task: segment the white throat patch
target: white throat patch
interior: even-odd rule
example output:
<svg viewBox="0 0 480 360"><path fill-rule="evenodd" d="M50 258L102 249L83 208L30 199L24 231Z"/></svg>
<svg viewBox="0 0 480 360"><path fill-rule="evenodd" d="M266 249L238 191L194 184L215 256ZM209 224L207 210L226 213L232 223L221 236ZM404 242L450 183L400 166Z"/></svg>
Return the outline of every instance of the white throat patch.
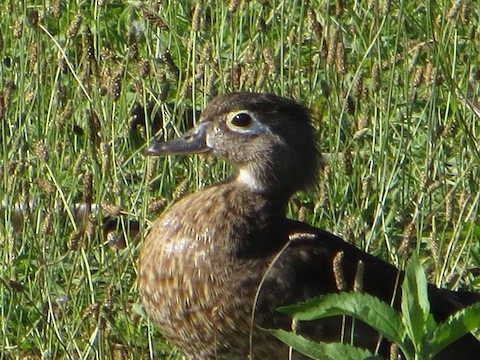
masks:
<svg viewBox="0 0 480 360"><path fill-rule="evenodd" d="M263 187L262 187L254 173L249 169L241 168L238 173L236 180L240 183L244 185L253 190L257 191L262 190Z"/></svg>

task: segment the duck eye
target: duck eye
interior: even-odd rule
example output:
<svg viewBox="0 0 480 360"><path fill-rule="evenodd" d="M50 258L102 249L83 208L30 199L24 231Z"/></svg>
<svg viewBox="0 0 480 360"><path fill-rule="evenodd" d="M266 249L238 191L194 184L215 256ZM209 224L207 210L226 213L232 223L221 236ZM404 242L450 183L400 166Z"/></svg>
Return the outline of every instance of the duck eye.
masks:
<svg viewBox="0 0 480 360"><path fill-rule="evenodd" d="M265 126L256 119L254 114L250 113L249 111L243 110L244 111L232 112L226 116L226 124L229 129L235 132L240 134L251 135L259 134L265 131Z"/></svg>
<svg viewBox="0 0 480 360"><path fill-rule="evenodd" d="M252 123L252 116L251 118L250 114L244 113L240 113L235 115L234 115L231 120L231 124L237 127L244 128L245 128L249 127Z"/></svg>

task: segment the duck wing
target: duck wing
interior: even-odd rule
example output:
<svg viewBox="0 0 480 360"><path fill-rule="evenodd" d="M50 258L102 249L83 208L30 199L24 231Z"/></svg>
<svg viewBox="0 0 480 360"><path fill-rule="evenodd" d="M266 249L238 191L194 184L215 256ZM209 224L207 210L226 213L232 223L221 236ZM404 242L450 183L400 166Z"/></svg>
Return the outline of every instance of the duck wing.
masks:
<svg viewBox="0 0 480 360"><path fill-rule="evenodd" d="M263 291L257 307L289 305L317 296L342 290L349 291L354 290L359 264L364 268L361 278L361 289L389 304L393 303L396 309L400 309L401 290L404 274L394 266L361 250L326 231L312 227L304 223L289 220L288 228L290 241L288 245L271 265L262 287ZM390 346L386 341L382 341L374 329L356 320L353 334L350 333L349 319L345 324L345 319L338 317L300 323L298 328L300 333L317 340L329 342L340 341L342 332L347 342L352 339L355 346L369 348L372 352L380 343L380 353L387 357ZM466 306L480 301L480 294L463 291L452 291L438 288L430 284L428 290L432 313L436 321L441 321ZM480 343L473 335L469 334L460 339L440 353L435 359L453 359L461 355L461 359L479 359ZM292 325L289 320L275 314L273 323L261 325L288 328Z"/></svg>

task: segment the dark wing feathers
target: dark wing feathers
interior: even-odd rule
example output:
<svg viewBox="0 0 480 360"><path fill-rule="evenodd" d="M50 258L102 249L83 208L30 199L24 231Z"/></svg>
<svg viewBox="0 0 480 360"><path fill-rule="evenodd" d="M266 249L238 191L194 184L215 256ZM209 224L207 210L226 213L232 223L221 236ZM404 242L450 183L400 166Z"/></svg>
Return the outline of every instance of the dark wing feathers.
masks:
<svg viewBox="0 0 480 360"><path fill-rule="evenodd" d="M312 297L337 291L332 259L339 253L344 252L340 264L347 290L352 291L359 261L363 262L364 269L363 280L363 291L375 296L389 304L396 293L395 308L399 308L401 292L400 287L403 281L403 272L399 272L397 268L388 263L362 251L327 232L296 221L289 221L290 244L269 271L268 276L263 286L270 291L260 298L259 307L268 306L274 309L282 305L294 304ZM429 295L432 313L437 321L441 321L463 307L480 301L480 294L465 292L454 292L429 285ZM313 338L320 338L324 341L339 341L341 319L327 319L301 324L300 331ZM461 355L463 359L479 359L480 343L469 333L439 354L435 359L453 359L454 354ZM378 338L370 327L357 322L355 326L356 332L354 337L356 345L374 350ZM263 324L268 327L273 326L291 328L290 318L285 317L273 324ZM384 343L380 351L386 355L388 344Z"/></svg>

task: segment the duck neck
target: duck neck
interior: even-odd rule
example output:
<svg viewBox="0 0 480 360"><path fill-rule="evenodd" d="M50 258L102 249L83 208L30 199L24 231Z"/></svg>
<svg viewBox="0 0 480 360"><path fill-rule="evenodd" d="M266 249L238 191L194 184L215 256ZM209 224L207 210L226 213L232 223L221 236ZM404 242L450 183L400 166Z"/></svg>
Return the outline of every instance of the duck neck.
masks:
<svg viewBox="0 0 480 360"><path fill-rule="evenodd" d="M290 188L288 178L281 179L272 172L261 171L261 172L251 168L246 167L238 168L232 178L232 179L237 187L256 194L261 195L266 199L279 203L283 203L285 206L294 192Z"/></svg>
<svg viewBox="0 0 480 360"><path fill-rule="evenodd" d="M257 182L249 178L249 174L240 173L219 184L222 194L222 201L232 213L236 214L230 221L232 233L229 238L234 240L235 245L232 249L238 258L266 258L281 249L288 240L286 209L289 197L280 195L277 191L273 192L258 186Z"/></svg>

